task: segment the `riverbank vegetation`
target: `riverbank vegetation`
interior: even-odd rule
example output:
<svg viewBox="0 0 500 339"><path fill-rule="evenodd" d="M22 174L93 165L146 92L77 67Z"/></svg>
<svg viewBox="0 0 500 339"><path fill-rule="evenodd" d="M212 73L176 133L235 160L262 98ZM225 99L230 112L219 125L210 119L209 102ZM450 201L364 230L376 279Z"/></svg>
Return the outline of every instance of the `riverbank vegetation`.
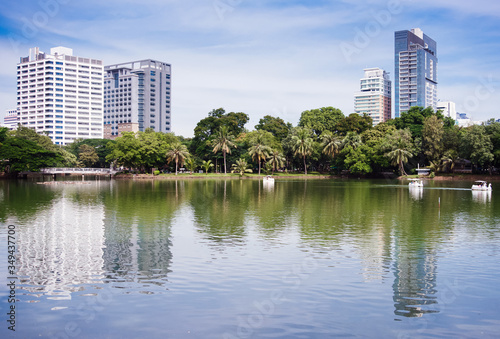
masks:
<svg viewBox="0 0 500 339"><path fill-rule="evenodd" d="M500 164L500 123L491 120L484 124L463 128L456 126L454 121L429 108L413 107L399 117L374 126L370 117L366 115L351 114L346 116L338 109L331 107L303 111L297 127L278 117L268 115L261 119L252 131L247 129L248 115L241 112L226 112L221 108L212 110L207 117L199 121L194 130L194 137L186 138L147 129L143 132L125 132L115 140L99 139L78 140L67 146L55 146L47 136L38 134L29 128L21 127L14 131L0 130L0 170L11 173L26 171L36 171L44 167L114 167L130 173L171 173L236 173L243 175L251 171L258 174L293 173L349 174L366 176L392 172L399 175L415 174L417 169L426 167L433 173L495 173Z"/></svg>

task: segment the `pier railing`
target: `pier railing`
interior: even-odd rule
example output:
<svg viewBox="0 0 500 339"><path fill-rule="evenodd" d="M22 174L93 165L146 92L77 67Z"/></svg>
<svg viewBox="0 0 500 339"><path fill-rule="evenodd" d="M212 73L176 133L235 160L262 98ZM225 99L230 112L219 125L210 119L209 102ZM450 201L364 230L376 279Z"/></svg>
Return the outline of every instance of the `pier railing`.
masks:
<svg viewBox="0 0 500 339"><path fill-rule="evenodd" d="M101 174L114 174L118 171L112 169L106 168L42 168L39 172L46 174Z"/></svg>

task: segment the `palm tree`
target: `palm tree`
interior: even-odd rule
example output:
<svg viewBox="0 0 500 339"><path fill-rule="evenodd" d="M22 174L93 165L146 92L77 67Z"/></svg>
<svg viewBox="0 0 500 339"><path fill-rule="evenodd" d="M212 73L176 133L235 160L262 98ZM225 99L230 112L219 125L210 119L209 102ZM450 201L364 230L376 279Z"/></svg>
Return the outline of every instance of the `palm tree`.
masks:
<svg viewBox="0 0 500 339"><path fill-rule="evenodd" d="M206 161L204 160L203 159L201 167L202 166L203 170L204 169L206 174L208 174L208 170L213 167L214 167L214 165L211 160Z"/></svg>
<svg viewBox="0 0 500 339"><path fill-rule="evenodd" d="M305 173L307 175L306 157L312 153L313 149L313 140L311 137L311 130L304 128L296 128L296 134L292 136L292 146L294 151L294 155L299 155L303 157Z"/></svg>
<svg viewBox="0 0 500 339"><path fill-rule="evenodd" d="M283 167L283 166L285 162L285 158L278 150L274 149L273 149L269 155L269 160L267 163L271 165L272 165L272 173L274 176L274 172L278 169L277 168Z"/></svg>
<svg viewBox="0 0 500 339"><path fill-rule="evenodd" d="M231 173L239 173L241 177L242 175L243 177L244 173L252 173L252 170L247 168L248 166L247 162L244 159L240 158L240 159L236 161L236 163L232 165L232 168Z"/></svg>
<svg viewBox="0 0 500 339"><path fill-rule="evenodd" d="M407 175L404 169L404 163L409 161L407 160L413 156L411 152L401 147L397 147L385 155L391 160L391 164L394 166L399 165L399 168L401 175Z"/></svg>
<svg viewBox="0 0 500 339"><path fill-rule="evenodd" d="M323 153L333 158L335 155L339 153L342 147L342 140L338 137L334 135L329 131L328 131L323 134L322 140L323 152Z"/></svg>
<svg viewBox="0 0 500 339"><path fill-rule="evenodd" d="M179 142L178 142L171 145L170 146L166 154L168 164L172 161L175 161L176 167L176 176L178 172L178 165L182 166L185 161L189 156L189 153L187 147Z"/></svg>
<svg viewBox="0 0 500 339"><path fill-rule="evenodd" d="M221 126L213 142L214 147L213 150L214 154L220 150L222 150L223 155L224 159L224 173L227 174L226 167L226 153L231 153L231 147L237 148L233 141L235 137L229 133L227 126Z"/></svg>
<svg viewBox="0 0 500 339"><path fill-rule="evenodd" d="M196 159L192 157L190 157L185 160L186 166L186 168L191 172L189 173L193 173L196 169L198 167L198 163Z"/></svg>
<svg viewBox="0 0 500 339"><path fill-rule="evenodd" d="M342 145L343 149L345 147L351 146L354 150L362 144L361 136L358 134L354 132L348 132L347 134L342 141Z"/></svg>
<svg viewBox="0 0 500 339"><path fill-rule="evenodd" d="M265 146L264 134L259 132L253 141L253 146L251 146L249 150L249 154L251 155L253 160L258 162L259 172L259 176L261 173L261 162L269 157L269 153L272 151L270 147L266 145Z"/></svg>
<svg viewBox="0 0 500 339"><path fill-rule="evenodd" d="M442 166L443 170L447 170L449 169L453 174L455 165L459 158L458 156L458 152L454 150L449 150L451 151L446 152L444 156L441 159Z"/></svg>
<svg viewBox="0 0 500 339"><path fill-rule="evenodd" d="M400 174L402 175L406 175L404 168L404 163L408 162L409 158L413 157L412 151L413 147L413 143L411 139L411 133L409 129L405 129L403 130L395 130L392 134L386 135L386 139L383 146L387 151L385 155L391 162L392 166L399 166Z"/></svg>

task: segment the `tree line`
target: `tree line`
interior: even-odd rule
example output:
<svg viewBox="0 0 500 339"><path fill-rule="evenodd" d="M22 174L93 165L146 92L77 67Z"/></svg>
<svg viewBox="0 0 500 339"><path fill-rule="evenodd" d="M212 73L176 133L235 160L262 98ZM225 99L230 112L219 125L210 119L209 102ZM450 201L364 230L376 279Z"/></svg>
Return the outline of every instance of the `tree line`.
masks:
<svg viewBox="0 0 500 339"><path fill-rule="evenodd" d="M430 108L413 107L396 118L372 127L372 119L367 115L351 114L346 116L338 109L331 107L323 107L302 112L298 125L294 126L280 118L267 115L260 120L253 130L245 128L250 116L241 112L226 112L221 108L213 110L196 124L193 138L186 138L169 133L163 133L148 129L143 132L125 132L115 140L101 139L81 139L63 147L53 144L48 136L38 134L33 130L21 126L15 131L0 130L0 169L7 172L36 171L43 167L118 167L138 173L150 173L154 170L177 173L181 167L191 172L198 171L224 173L273 173L278 171L297 172L348 173L358 175L373 175L386 172L396 172L402 175L414 173L416 167L428 167L434 172L453 172L458 167L466 167L475 172L493 172L500 162L500 123L491 120L484 124L464 128L456 126L455 121Z"/></svg>

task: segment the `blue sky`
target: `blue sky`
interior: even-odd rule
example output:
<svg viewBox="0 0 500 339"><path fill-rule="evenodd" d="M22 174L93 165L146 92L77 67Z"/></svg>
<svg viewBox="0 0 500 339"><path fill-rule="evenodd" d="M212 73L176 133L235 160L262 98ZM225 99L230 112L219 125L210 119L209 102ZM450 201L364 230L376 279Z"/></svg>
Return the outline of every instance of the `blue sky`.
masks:
<svg viewBox="0 0 500 339"><path fill-rule="evenodd" d="M500 117L500 2L478 0L471 2L447 0L333 0L329 1L197 0L129 0L84 1L68 0L5 0L0 5L0 116L7 110L16 108L16 67L20 56L27 56L30 47L38 47L48 53L51 47L62 46L73 48L75 55L101 59L107 64L150 58L172 63L172 128L177 135L192 136L195 124L214 108L224 107L226 111L245 112L251 117L247 129L253 129L263 115L278 116L296 125L303 110L328 106L340 108L346 115L353 112L353 94L358 90L364 67L379 67L389 71L392 79L394 71L394 31L418 27L438 43L438 99L456 101L458 112L465 112L476 121Z"/></svg>

